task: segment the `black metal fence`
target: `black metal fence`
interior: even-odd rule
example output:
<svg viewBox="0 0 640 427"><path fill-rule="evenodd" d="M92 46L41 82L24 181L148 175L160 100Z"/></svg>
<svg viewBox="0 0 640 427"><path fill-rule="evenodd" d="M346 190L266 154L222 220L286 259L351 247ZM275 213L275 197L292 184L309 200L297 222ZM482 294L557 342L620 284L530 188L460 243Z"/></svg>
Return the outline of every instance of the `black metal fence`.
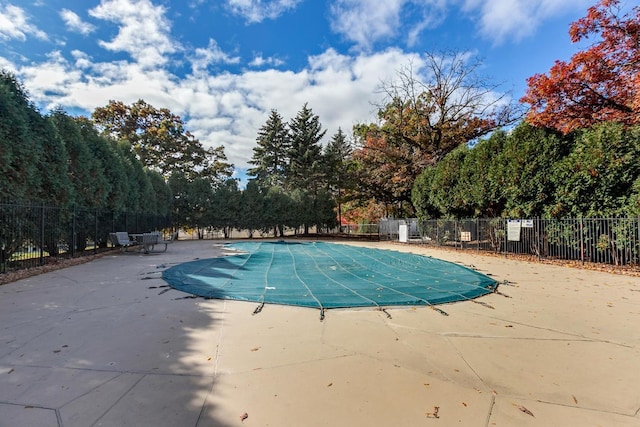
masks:
<svg viewBox="0 0 640 427"><path fill-rule="evenodd" d="M434 220L421 221L417 219L393 220L383 220L380 224L380 238L384 240L399 240L408 242L498 253L531 255L543 259L553 259L574 260L615 265L640 265L640 217L632 218L531 219L511 219L496 218L492 219Z"/></svg>
<svg viewBox="0 0 640 427"><path fill-rule="evenodd" d="M0 273L43 265L53 258L69 258L98 252L99 248L106 248L109 232L122 231L136 233L162 229L170 226L170 218L151 214L136 214L97 209L88 209L76 207L66 208L32 204L0 203Z"/></svg>
<svg viewBox="0 0 640 427"><path fill-rule="evenodd" d="M448 220L386 219L377 224L365 224L341 226L341 234L372 237L382 240L398 240L412 243L498 253L536 256L540 259L557 259L618 265L640 265L640 217L632 218L530 219L509 220L505 218ZM95 253L107 246L109 232L122 231L137 233L171 228L171 218L149 214L136 214L97 209L65 208L32 204L0 203L0 273L43 265L52 259L69 258Z"/></svg>

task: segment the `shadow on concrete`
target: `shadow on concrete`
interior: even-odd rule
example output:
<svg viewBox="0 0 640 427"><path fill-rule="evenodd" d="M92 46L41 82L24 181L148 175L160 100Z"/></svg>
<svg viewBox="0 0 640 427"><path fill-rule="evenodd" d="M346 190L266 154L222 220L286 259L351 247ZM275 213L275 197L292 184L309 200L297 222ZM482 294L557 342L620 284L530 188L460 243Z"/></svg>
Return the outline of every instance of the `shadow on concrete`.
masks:
<svg viewBox="0 0 640 427"><path fill-rule="evenodd" d="M215 419L212 394L216 393L217 352L224 315L223 301L185 298L186 294L168 287L160 275L166 265L189 260L211 251L211 242L175 242L168 252L152 256L115 253L88 263L0 286L0 426L26 425L71 427L136 425L141 426L236 426L240 420Z"/></svg>

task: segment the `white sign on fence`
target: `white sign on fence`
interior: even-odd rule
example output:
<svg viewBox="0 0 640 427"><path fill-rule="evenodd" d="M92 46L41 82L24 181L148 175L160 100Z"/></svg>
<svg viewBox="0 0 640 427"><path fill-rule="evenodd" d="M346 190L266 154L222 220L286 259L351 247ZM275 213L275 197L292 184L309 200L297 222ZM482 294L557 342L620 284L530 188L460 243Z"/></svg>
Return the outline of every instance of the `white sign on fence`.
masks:
<svg viewBox="0 0 640 427"><path fill-rule="evenodd" d="M471 232L469 231L461 231L460 236L460 240L463 242L470 242L471 240Z"/></svg>
<svg viewBox="0 0 640 427"><path fill-rule="evenodd" d="M524 219L526 220L522 220L522 228L534 228L534 221L531 219Z"/></svg>
<svg viewBox="0 0 640 427"><path fill-rule="evenodd" d="M521 220L508 220L507 235L508 241L520 241L521 225Z"/></svg>

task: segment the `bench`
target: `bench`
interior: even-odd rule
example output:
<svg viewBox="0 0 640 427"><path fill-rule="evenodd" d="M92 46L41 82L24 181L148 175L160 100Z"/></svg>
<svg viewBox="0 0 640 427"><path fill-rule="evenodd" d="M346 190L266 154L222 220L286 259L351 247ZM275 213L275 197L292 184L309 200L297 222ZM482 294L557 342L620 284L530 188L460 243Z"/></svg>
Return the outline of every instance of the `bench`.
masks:
<svg viewBox="0 0 640 427"><path fill-rule="evenodd" d="M172 234L171 239L167 240L163 239L162 234L157 231L153 232L129 235L127 232L117 232L109 234L109 240L113 246L121 247L123 251L127 251L127 248L136 246L139 251L143 251L147 254L154 250L155 246L164 244L164 248L161 252L166 252L168 245L177 239L177 233Z"/></svg>
<svg viewBox="0 0 640 427"><path fill-rule="evenodd" d="M136 245L136 241L130 239L128 232L115 232L113 233L109 233L109 240L114 247L121 247L123 252L127 250L127 248L131 247Z"/></svg>
<svg viewBox="0 0 640 427"><path fill-rule="evenodd" d="M151 244L150 250L153 250L155 245L160 245L164 244L164 249L158 252L164 252L167 250L168 244L172 243L173 241L177 240L177 233L172 234L169 240L165 240L160 232L156 231L149 233L145 233L152 236L150 246Z"/></svg>
<svg viewBox="0 0 640 427"><path fill-rule="evenodd" d="M140 250L143 250L147 254L153 251L156 245L160 245L164 244L164 249L157 252L164 252L167 250L168 244L172 243L176 238L176 234L174 234L170 240L164 240L161 233L157 231L152 232L139 234L134 235L136 240L137 244L140 245Z"/></svg>

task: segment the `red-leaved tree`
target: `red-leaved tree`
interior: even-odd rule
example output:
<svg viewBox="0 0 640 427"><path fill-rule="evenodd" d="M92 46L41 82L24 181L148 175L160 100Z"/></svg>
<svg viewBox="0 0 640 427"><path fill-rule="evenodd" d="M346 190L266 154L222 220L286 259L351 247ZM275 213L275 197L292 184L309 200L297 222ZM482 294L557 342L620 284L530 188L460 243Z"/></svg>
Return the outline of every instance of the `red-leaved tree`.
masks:
<svg viewBox="0 0 640 427"><path fill-rule="evenodd" d="M640 123L640 6L636 6L626 13L622 12L619 0L601 0L598 4L588 9L588 14L570 25L569 33L572 43L594 38L595 42L586 49L573 55L570 62L557 61L547 74L537 74L527 79L528 89L521 101L532 106L525 119L532 125L557 129L565 134L580 128L586 128L600 122L611 121L630 125Z"/></svg>

